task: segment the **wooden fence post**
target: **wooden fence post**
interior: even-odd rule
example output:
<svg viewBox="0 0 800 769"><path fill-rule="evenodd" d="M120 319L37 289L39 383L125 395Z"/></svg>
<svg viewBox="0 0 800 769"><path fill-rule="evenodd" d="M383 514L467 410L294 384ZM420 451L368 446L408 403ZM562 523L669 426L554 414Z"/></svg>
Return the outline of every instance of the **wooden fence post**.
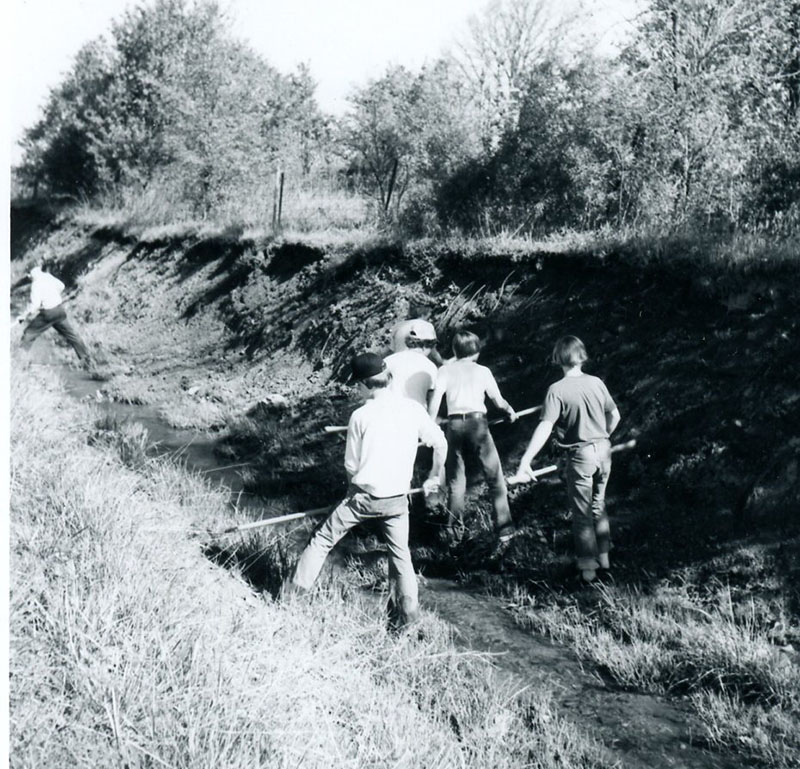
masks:
<svg viewBox="0 0 800 769"><path fill-rule="evenodd" d="M282 206L283 193L284 187L284 183L285 175L283 170L280 170L278 174L278 200L277 221L278 229L281 229Z"/></svg>
<svg viewBox="0 0 800 769"><path fill-rule="evenodd" d="M273 233L277 233L281 227L282 203L284 184L284 179L285 175L283 169L276 172L274 193L273 198L272 221L272 227Z"/></svg>

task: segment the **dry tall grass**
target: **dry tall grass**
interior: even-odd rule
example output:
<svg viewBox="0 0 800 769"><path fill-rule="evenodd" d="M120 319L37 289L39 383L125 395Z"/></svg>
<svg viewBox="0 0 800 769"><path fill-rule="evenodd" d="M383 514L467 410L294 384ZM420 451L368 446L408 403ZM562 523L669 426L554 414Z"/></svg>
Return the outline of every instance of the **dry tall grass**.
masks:
<svg viewBox="0 0 800 769"><path fill-rule="evenodd" d="M423 620L424 637L391 635L369 604L328 590L312 601L281 605L255 593L243 580L210 564L188 533L194 526L219 527L226 517L224 495L179 468L147 457L141 434L131 430L98 441L90 407L67 402L57 383L15 370L12 383L11 438L10 756L13 767L248 767L589 767L610 765L596 745L554 712L547 692L513 693L496 679L486 658L454 650L447 627L429 615Z"/></svg>
<svg viewBox="0 0 800 769"><path fill-rule="evenodd" d="M796 767L800 761L800 665L792 648L781 649L770 640L771 629L752 601L750 611L737 611L723 589L718 603L702 605L685 586L665 585L648 594L627 588L601 586L589 612L576 601L565 606L535 606L535 599L523 594L517 595L518 615L523 623L562 642L571 642L580 656L592 660L626 688L689 696L706 728L706 739L719 747L745 754L771 767Z"/></svg>

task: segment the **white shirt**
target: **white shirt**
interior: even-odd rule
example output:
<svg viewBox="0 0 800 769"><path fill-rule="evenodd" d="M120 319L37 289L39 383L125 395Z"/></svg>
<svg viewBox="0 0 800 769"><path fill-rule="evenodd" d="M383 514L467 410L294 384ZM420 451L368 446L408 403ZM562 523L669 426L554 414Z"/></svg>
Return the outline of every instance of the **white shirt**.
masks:
<svg viewBox="0 0 800 769"><path fill-rule="evenodd" d="M419 441L434 448L446 449L446 440L442 431L419 404L409 399L398 395L387 388L354 411L349 420L344 465L352 483L376 497L390 497L408 493Z"/></svg>
<svg viewBox="0 0 800 769"><path fill-rule="evenodd" d="M415 350L404 350L385 357L385 362L392 375L391 389L395 392L413 400L427 408L429 391L433 389L436 383L438 370L436 366L425 354Z"/></svg>
<svg viewBox="0 0 800 769"><path fill-rule="evenodd" d="M486 367L468 359L461 359L446 363L438 372L438 377L437 389L443 392L446 399L448 415L475 412L486 413L485 399L487 396L494 402L501 400L499 388L491 371Z"/></svg>
<svg viewBox="0 0 800 769"><path fill-rule="evenodd" d="M405 320L407 321L402 321L396 325L392 332L392 350L395 352L399 352L408 349L406 345L406 338L410 329L413 327L413 320Z"/></svg>
<svg viewBox="0 0 800 769"><path fill-rule="evenodd" d="M45 272L41 272L33 276L30 294L30 305L27 313L37 312L41 309L52 309L59 306L62 302L62 292L66 286L57 278L50 274Z"/></svg>

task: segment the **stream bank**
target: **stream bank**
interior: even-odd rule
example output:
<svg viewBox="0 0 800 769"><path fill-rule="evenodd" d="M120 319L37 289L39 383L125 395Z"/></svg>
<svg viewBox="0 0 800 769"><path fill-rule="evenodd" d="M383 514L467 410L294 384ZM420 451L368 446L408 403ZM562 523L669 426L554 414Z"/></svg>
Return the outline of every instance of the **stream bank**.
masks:
<svg viewBox="0 0 800 769"><path fill-rule="evenodd" d="M519 690L542 687L553 692L553 701L561 715L592 735L605 747L607 760L629 769L666 769L677 766L691 769L732 769L749 764L709 752L701 738L702 728L689 709L664 698L620 690L591 667L585 667L570 650L520 628L500 598L465 587L451 579L421 577L421 600L423 607L452 625L456 643L463 648L490 655L501 679ZM70 397L95 403L106 418L143 426L152 452L180 459L188 472L199 472L230 488L230 497L242 509L241 477L221 465L215 450L216 439L206 434L172 428L160 418L157 408L145 405L112 403L102 397L101 385L82 370L59 364L48 345L43 343L38 351L39 365L55 366ZM349 560L365 555L361 547L350 548L345 540L327 567L328 574L345 571ZM273 532L285 543L297 554L306 541L308 528L295 525ZM371 553L373 560L385 557L381 547ZM252 500L252 510L255 515L258 501ZM378 611L385 603L379 600L375 607Z"/></svg>
<svg viewBox="0 0 800 769"><path fill-rule="evenodd" d="M477 254L435 246L360 248L213 240L133 242L113 234L63 227L31 236L14 269L52 248L57 255L52 268L69 279L72 312L111 375L99 388L101 400L141 413L158 436L165 413L179 436L161 436L165 451L195 456L199 469L234 465L228 480L275 510L306 509L336 499L342 490L341 442L322 433L322 425L344 422L355 401L341 379L341 367L352 348L384 349L393 321L410 313L427 313L440 329L443 346L459 324L476 329L487 343L482 359L495 371L505 395L517 408L537 403L554 373L544 363L553 339L562 333L579 333L593 353L592 370L607 380L623 411L623 438L638 437L638 453L615 464L609 498L615 527L615 575L620 584L647 591L676 580L687 581L705 601L705 585L728 584L736 607L745 613L753 601L773 643L796 642L800 597L798 392L796 283L786 265L761 265L729 270L690 262L635 264L618 254ZM444 551L431 533L418 526L417 555L426 550L426 573L462 574L491 584L517 583L542 594L568 589L569 533L557 482L512 492L511 507L522 531L501 564L487 565L487 502L478 485L472 490L469 545ZM506 466L513 466L533 427L522 423L498 429L496 440ZM278 414L256 407L265 394L280 396L288 406ZM767 555L750 565L739 554L750 550Z"/></svg>

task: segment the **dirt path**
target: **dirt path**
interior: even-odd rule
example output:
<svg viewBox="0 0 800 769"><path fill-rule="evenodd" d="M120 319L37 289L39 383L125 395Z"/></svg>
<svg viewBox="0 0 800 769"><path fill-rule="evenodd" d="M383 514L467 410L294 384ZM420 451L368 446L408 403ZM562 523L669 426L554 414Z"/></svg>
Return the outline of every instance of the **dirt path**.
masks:
<svg viewBox="0 0 800 769"><path fill-rule="evenodd" d="M623 766L638 769L684 768L689 769L733 769L749 765L740 758L727 759L703 749L697 737L702 731L697 719L688 709L660 697L617 690L609 687L597 672L582 664L573 653L519 627L498 600L473 592L447 580L427 579L421 591L422 604L455 627L457 642L468 648L493 653L497 669L522 684L547 685L552 688L561 713L592 733L608 748L610 757L621 761Z"/></svg>

